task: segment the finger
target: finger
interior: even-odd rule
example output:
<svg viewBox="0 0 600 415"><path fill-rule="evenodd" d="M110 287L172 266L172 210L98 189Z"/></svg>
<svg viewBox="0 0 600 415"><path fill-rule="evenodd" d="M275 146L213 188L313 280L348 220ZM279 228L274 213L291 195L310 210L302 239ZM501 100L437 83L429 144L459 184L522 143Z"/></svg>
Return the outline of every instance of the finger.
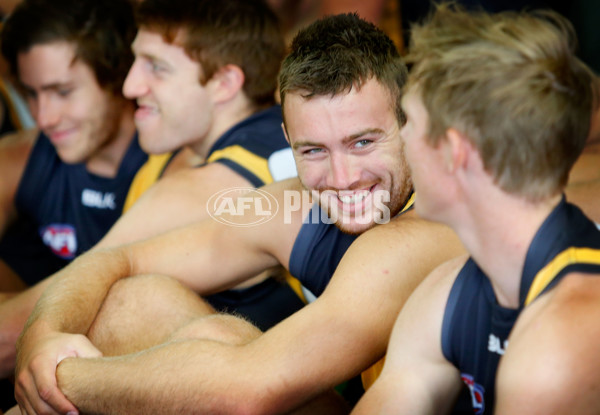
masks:
<svg viewBox="0 0 600 415"><path fill-rule="evenodd" d="M56 377L56 364L46 364L40 365L38 370L33 370L33 374L34 389L39 395L39 399L34 399L32 405L37 412L41 409L46 410L50 408L57 413L65 414L71 412L76 413L77 409L63 394L58 387Z"/></svg>
<svg viewBox="0 0 600 415"><path fill-rule="evenodd" d="M23 380L24 375L20 375L17 379L15 386L15 391L14 395L16 400L18 404L18 407L22 415L35 414L32 407L27 396L27 389L24 385L25 382Z"/></svg>
<svg viewBox="0 0 600 415"><path fill-rule="evenodd" d="M19 408L22 414L32 415L41 414L47 415L60 414L44 402L37 393L35 387L26 388L21 384L20 390L18 393L15 389L15 397L19 404Z"/></svg>

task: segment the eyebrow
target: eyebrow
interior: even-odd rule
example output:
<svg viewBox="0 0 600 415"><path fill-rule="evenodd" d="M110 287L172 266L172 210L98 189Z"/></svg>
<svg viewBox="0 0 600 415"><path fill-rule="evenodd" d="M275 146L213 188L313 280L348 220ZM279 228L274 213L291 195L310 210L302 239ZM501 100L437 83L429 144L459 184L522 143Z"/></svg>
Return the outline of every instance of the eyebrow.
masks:
<svg viewBox="0 0 600 415"><path fill-rule="evenodd" d="M363 130L354 134L347 136L342 139L342 144L348 144L357 139L367 135L375 133L376 134L381 134L385 132L380 128L369 128L364 130ZM312 142L308 140L294 143L292 146L293 149L297 149L303 147L320 147L323 145L320 143Z"/></svg>
<svg viewBox="0 0 600 415"><path fill-rule="evenodd" d="M75 83L72 81L67 81L63 82L55 82L48 84L42 85L40 89L42 91L49 91L58 90L67 87L73 87ZM22 82L21 83L22 87L27 90L35 92L35 88Z"/></svg>

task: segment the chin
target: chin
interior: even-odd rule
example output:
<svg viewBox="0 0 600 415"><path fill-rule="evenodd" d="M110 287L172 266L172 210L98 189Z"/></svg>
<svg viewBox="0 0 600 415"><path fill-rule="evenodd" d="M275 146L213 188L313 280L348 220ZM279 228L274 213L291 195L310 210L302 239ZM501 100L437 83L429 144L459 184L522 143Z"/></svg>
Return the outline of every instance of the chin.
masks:
<svg viewBox="0 0 600 415"><path fill-rule="evenodd" d="M86 155L81 155L77 153L73 153L62 151L57 151L59 157L63 163L68 164L78 164L83 163L87 161Z"/></svg>
<svg viewBox="0 0 600 415"><path fill-rule="evenodd" d="M343 232L347 234L355 235L359 235L376 226L376 224L373 220L367 223L362 223L364 222L359 223L355 221L350 221L348 224L348 221L342 222L337 221L334 225Z"/></svg>

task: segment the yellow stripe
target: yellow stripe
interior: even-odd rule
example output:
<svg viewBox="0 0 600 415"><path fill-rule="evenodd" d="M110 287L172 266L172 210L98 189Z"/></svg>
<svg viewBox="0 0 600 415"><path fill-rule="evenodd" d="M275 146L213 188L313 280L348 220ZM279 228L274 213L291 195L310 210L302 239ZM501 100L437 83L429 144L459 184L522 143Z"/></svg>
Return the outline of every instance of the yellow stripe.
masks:
<svg viewBox="0 0 600 415"><path fill-rule="evenodd" d="M266 159L255 154L238 145L234 145L221 150L214 151L207 161L208 163L216 161L220 159L227 159L232 161L248 170L256 176L266 184L271 183L273 180L268 167L268 163Z"/></svg>
<svg viewBox="0 0 600 415"><path fill-rule="evenodd" d="M409 199L402 210L401 213L409 209L414 203L415 197L415 193L413 192Z"/></svg>
<svg viewBox="0 0 600 415"><path fill-rule="evenodd" d="M384 357L378 361L370 367L361 373L361 378L364 389L367 390L372 386L377 379L381 373L383 369L385 361L385 357Z"/></svg>
<svg viewBox="0 0 600 415"><path fill-rule="evenodd" d="M528 293L525 303L526 306L533 301L564 268L572 264L581 263L600 265L600 250L588 248L576 248L572 247L565 250L558 255L540 271L536 275Z"/></svg>
<svg viewBox="0 0 600 415"><path fill-rule="evenodd" d="M133 204L140 198L142 194L160 178L165 166L171 158L172 152L159 155L149 155L147 162L138 170L130 186L123 209L123 213L130 209Z"/></svg>

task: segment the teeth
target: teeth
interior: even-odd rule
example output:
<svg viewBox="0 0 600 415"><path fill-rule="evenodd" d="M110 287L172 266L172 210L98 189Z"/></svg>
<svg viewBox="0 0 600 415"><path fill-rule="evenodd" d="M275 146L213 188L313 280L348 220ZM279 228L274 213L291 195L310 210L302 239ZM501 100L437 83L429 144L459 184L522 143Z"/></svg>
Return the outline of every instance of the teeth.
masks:
<svg viewBox="0 0 600 415"><path fill-rule="evenodd" d="M357 203L363 200L368 196L369 192L367 191L361 191L356 193L348 194L339 194L338 197L341 202L345 204L348 204Z"/></svg>

